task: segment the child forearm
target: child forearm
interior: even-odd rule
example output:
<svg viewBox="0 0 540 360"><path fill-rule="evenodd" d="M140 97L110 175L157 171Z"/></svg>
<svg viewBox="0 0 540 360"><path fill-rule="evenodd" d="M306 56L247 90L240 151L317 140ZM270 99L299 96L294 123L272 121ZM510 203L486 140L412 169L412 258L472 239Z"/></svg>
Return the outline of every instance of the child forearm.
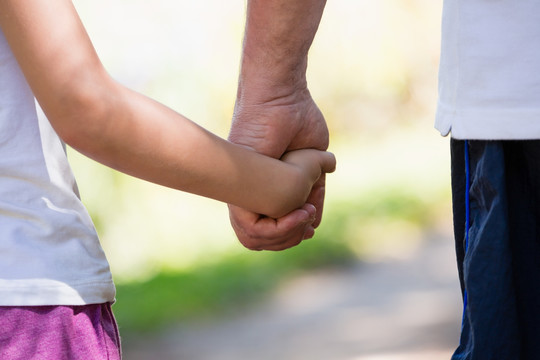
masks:
<svg viewBox="0 0 540 360"><path fill-rule="evenodd" d="M243 147L231 143L211 133L174 111L142 95L133 92L119 85L115 85L109 111L95 115L101 117L96 119L87 119L85 123L100 123L109 124L103 129L93 126L88 133L80 131L76 139L71 139L71 145L94 159L128 174L165 186L215 199L270 216L281 216L297 207L302 206L309 192L305 177L295 166L256 153Z"/></svg>
<svg viewBox="0 0 540 360"><path fill-rule="evenodd" d="M78 96L75 90L70 97L65 97L60 110L48 103L43 107L60 135L68 144L89 157L120 171L154 183L204 196L246 208L252 211L271 216L280 216L302 205L307 195L305 181L298 169L291 165L259 154L229 142L209 132L183 116L143 95L134 92L115 82L104 73L101 78L95 79L101 89L90 96ZM86 87L94 87L89 84L80 84Z"/></svg>

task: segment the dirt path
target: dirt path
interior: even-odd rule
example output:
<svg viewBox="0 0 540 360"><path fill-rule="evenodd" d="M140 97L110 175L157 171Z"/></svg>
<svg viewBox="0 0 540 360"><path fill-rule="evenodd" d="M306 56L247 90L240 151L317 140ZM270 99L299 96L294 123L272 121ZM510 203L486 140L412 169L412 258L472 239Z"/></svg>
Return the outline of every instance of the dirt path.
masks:
<svg viewBox="0 0 540 360"><path fill-rule="evenodd" d="M347 271L337 272L319 272L291 280L272 296L265 304L239 317L189 328L176 327L166 334L125 344L124 353L125 360L159 359L164 360L393 360L430 360L449 359L458 339L461 304L452 240L446 237L423 242L407 256L400 259L387 259L359 265Z"/></svg>

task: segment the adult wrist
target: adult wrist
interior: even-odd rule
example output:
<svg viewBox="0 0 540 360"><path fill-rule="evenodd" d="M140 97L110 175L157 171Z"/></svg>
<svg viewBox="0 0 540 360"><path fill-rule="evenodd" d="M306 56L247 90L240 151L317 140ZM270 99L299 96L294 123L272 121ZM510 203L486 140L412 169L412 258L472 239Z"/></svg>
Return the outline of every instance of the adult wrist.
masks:
<svg viewBox="0 0 540 360"><path fill-rule="evenodd" d="M274 61L270 62L266 59L245 52L242 61L241 69L239 78L237 98L253 104L268 102L274 100L296 97L300 94L304 93L308 93L307 88L306 72L307 66L307 55L295 62L289 60L287 63L280 61Z"/></svg>

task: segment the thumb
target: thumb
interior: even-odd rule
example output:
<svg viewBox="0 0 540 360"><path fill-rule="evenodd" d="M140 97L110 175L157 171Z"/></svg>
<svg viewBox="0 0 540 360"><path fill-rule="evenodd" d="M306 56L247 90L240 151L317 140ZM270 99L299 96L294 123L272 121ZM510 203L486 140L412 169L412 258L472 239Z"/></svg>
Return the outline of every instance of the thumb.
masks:
<svg viewBox="0 0 540 360"><path fill-rule="evenodd" d="M336 167L336 159L334 154L330 152L321 152L320 155L320 160L319 165L320 163L321 171L324 173L331 173L335 171Z"/></svg>

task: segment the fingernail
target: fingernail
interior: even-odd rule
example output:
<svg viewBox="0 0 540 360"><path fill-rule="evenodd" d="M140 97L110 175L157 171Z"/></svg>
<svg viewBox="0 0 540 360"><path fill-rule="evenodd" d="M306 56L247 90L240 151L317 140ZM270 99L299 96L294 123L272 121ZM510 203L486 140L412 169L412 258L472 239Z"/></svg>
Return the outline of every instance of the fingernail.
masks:
<svg viewBox="0 0 540 360"><path fill-rule="evenodd" d="M309 214L312 218L313 217L316 215L316 207L313 205L308 203L308 204L305 205L305 209Z"/></svg>

